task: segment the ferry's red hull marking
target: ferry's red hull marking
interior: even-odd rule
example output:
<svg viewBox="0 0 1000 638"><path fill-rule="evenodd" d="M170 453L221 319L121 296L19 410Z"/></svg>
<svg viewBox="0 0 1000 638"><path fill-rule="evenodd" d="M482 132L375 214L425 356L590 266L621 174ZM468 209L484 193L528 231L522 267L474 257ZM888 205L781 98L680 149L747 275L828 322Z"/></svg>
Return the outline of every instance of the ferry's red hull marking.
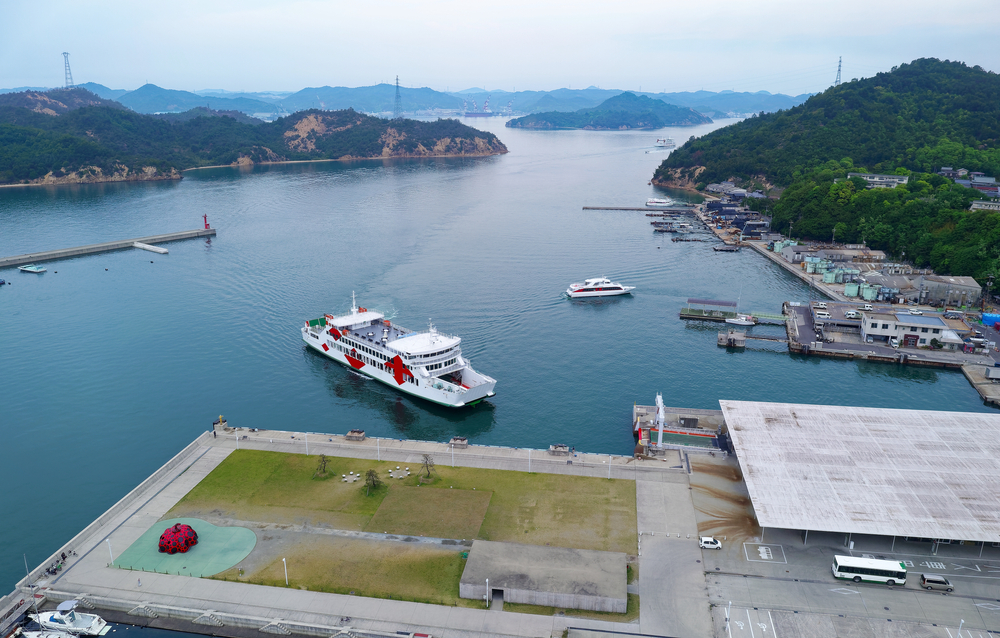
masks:
<svg viewBox="0 0 1000 638"><path fill-rule="evenodd" d="M393 375L398 385L402 385L405 381L406 375L413 379L413 375L410 370L406 368L399 355L397 355L391 360L384 365L389 369L393 371Z"/></svg>
<svg viewBox="0 0 1000 638"><path fill-rule="evenodd" d="M322 346L322 347L325 352L329 351L329 347L324 343L320 345Z"/></svg>
<svg viewBox="0 0 1000 638"><path fill-rule="evenodd" d="M359 370L364 367L365 363L356 357L357 354L355 349L352 348L350 354L345 354L345 357L350 364L355 368Z"/></svg>
<svg viewBox="0 0 1000 638"><path fill-rule="evenodd" d="M338 340L342 338L342 333L334 327L331 327L327 334L329 334L334 337L335 340Z"/></svg>

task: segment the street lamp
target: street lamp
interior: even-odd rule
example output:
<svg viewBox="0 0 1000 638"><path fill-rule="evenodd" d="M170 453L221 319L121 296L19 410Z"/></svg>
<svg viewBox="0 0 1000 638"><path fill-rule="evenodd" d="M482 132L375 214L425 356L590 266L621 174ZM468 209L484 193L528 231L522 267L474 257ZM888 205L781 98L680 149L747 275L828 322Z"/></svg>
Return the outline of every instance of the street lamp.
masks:
<svg viewBox="0 0 1000 638"><path fill-rule="evenodd" d="M286 559L284 557L282 560L283 562L286 587L289 585L288 580Z"/></svg>
<svg viewBox="0 0 1000 638"><path fill-rule="evenodd" d="M112 549L109 538L106 538L106 542L108 546L109 550L109 554L111 558L111 564L113 567L114 561L114 559Z"/></svg>

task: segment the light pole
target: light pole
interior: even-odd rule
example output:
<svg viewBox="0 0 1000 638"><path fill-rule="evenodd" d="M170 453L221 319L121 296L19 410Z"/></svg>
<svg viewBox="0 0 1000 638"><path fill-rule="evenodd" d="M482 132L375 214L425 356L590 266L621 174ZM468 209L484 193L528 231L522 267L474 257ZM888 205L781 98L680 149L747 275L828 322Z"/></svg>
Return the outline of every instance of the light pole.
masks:
<svg viewBox="0 0 1000 638"><path fill-rule="evenodd" d="M289 585L288 580L286 559L284 557L282 560L283 562L286 587Z"/></svg>
<svg viewBox="0 0 1000 638"><path fill-rule="evenodd" d="M109 549L109 554L111 558L111 564L113 567L114 561L113 554L111 545L110 540L109 538L105 539Z"/></svg>

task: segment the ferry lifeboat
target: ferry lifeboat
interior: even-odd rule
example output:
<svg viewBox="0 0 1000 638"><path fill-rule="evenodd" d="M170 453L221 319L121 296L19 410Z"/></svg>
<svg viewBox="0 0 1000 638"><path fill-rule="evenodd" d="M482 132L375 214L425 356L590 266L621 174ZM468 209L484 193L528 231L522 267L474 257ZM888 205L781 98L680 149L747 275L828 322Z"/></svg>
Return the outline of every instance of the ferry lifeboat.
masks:
<svg viewBox="0 0 1000 638"><path fill-rule="evenodd" d="M572 283L566 291L567 296L571 298L581 298L611 296L628 294L636 288L633 286L626 286L616 283L605 277L586 279L584 283Z"/></svg>

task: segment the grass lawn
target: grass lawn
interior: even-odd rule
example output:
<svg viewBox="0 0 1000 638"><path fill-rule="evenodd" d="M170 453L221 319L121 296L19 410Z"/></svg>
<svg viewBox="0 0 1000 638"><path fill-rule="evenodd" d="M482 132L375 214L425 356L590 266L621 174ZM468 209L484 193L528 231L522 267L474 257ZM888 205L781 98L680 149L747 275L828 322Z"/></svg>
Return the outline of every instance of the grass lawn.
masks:
<svg viewBox="0 0 1000 638"><path fill-rule="evenodd" d="M635 594L627 594L627 608L624 614L573 609L567 609L545 606L539 606L504 602L502 611L550 616L562 612L568 617L583 618L613 622L630 622L639 619L639 596ZM479 603L480 608L484 603Z"/></svg>
<svg viewBox="0 0 1000 638"><path fill-rule="evenodd" d="M465 563L460 551L439 549L418 544L395 543L389 552L384 542L348 539L318 535L283 552L286 559L290 587L319 591L372 597L400 599L435 604L455 605L458 600L460 579ZM285 587L284 566L280 557L274 557L273 561L255 572L239 577L235 569L219 574L216 578L280 587Z"/></svg>
<svg viewBox="0 0 1000 638"><path fill-rule="evenodd" d="M374 516L366 526L365 531L441 538L472 539L476 538L490 504L491 492L455 489L432 489L428 487L414 487L393 485Z"/></svg>
<svg viewBox="0 0 1000 638"><path fill-rule="evenodd" d="M228 457L167 513L167 517L194 516L205 511L242 520L276 523L313 523L341 529L378 531L449 538L466 538L637 553L635 481L438 466L432 484L419 485L419 465L411 466L413 475L401 480L388 478L388 471L399 464L328 456L328 478L314 478L319 456L238 449ZM369 497L365 495L364 482L342 483L341 475L375 468L388 484ZM480 525L476 524L484 503L488 503ZM438 511L423 511L424 506Z"/></svg>
<svg viewBox="0 0 1000 638"><path fill-rule="evenodd" d="M340 476L350 472L361 473L378 468L379 463L356 459L328 457L326 478L314 478L320 457L251 450L235 451L173 507L165 516L169 518L210 512L241 520L277 523L308 523L349 530L362 530L377 510L388 490L385 486L369 497L365 495L364 482L343 483Z"/></svg>

